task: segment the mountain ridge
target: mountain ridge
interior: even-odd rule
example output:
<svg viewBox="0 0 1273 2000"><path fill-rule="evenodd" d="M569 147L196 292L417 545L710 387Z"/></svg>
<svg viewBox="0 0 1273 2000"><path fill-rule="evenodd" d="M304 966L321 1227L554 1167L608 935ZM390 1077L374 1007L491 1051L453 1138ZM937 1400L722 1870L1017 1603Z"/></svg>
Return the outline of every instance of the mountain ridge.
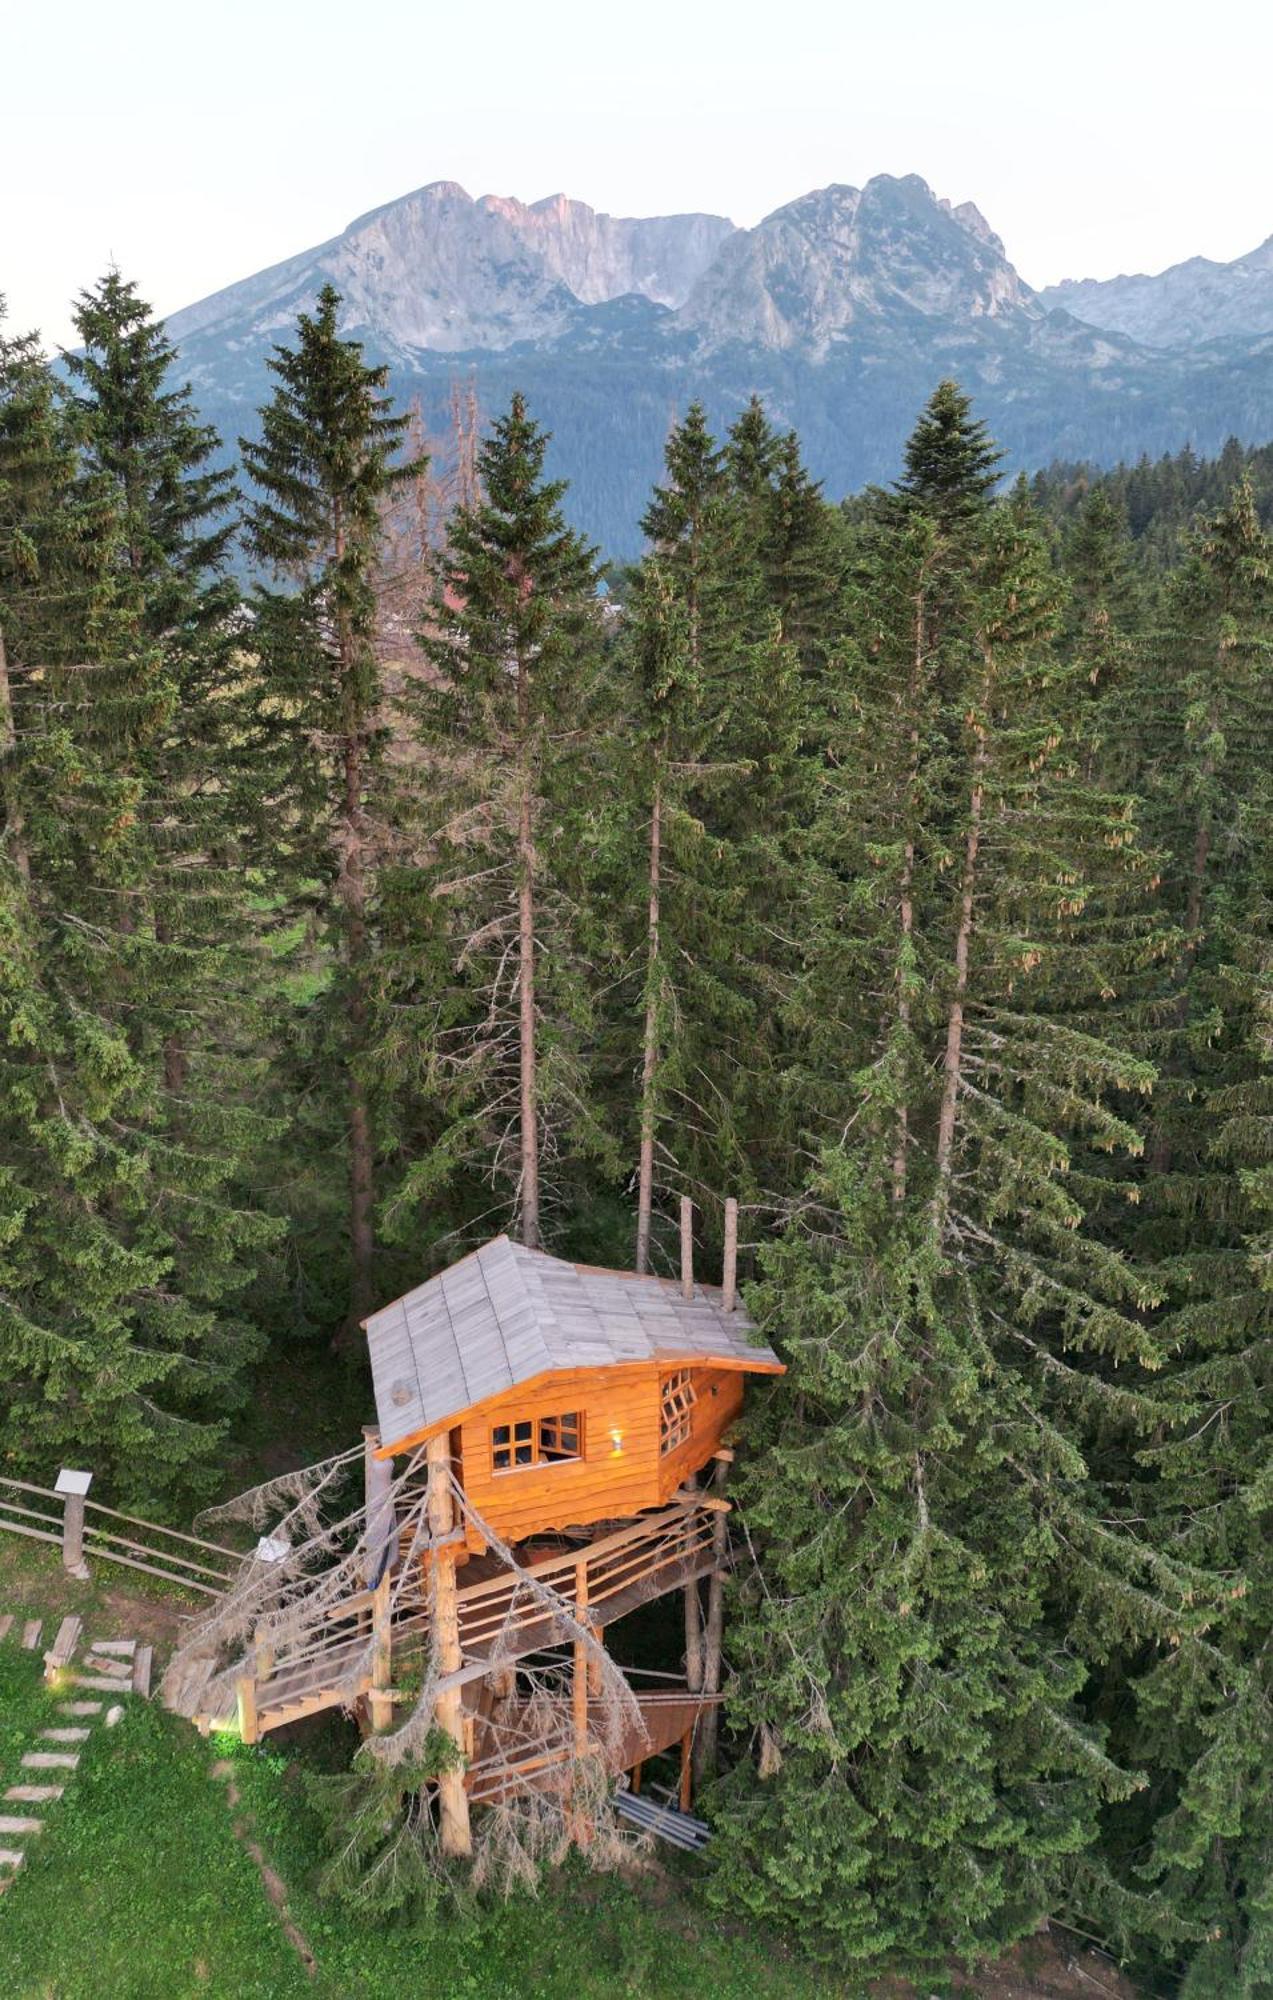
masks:
<svg viewBox="0 0 1273 2000"><path fill-rule="evenodd" d="M171 316L168 323L205 412L228 439L250 430L269 388L268 355L327 281L344 297L343 324L375 360L389 362L398 400L418 399L427 428L444 434L457 373L473 379L485 418L520 388L555 437L554 463L571 484L571 514L615 556L636 553L639 521L670 422L696 396L720 431L753 393L765 398L776 424L799 431L812 469L832 498L895 472L913 418L939 378L953 374L973 396L1017 470L1064 458L1112 459L1180 448L1218 449L1229 432L1256 443L1268 432L1273 382L1273 308L1261 332L1161 346L1080 317L1052 292L1036 293L1020 276L981 210L937 196L919 175L875 175L859 189L839 182L795 198L747 229L702 212L655 218L614 217L558 194L527 204L512 196L471 196L456 182L435 182L365 213L338 235Z"/></svg>

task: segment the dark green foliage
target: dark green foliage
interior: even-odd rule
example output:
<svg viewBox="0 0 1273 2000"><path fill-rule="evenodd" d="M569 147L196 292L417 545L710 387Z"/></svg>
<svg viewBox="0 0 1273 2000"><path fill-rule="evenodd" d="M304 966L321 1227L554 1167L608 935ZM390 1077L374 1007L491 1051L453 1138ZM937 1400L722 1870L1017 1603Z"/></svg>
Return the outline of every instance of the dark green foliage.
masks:
<svg viewBox="0 0 1273 2000"><path fill-rule="evenodd" d="M389 496L418 467L396 460L409 424L383 393L387 370L365 365L360 345L338 334L339 297L329 284L320 293L317 312L299 316L295 348L278 347L270 365L278 386L262 417L261 442L242 441L244 463L259 493L246 514L247 543L256 561L273 571L280 588L258 587L254 604L259 671L256 692L257 728L276 758L270 807L282 839L278 859L289 910L306 915L327 976L293 1017L298 1060L314 1084L307 1111L332 1146L342 1121L348 1188L344 1334L349 1337L375 1302L375 1061L371 1046L378 864L394 809L387 795L386 734L377 632L377 592Z"/></svg>
<svg viewBox="0 0 1273 2000"><path fill-rule="evenodd" d="M243 458L255 486L246 541L273 581L239 611L224 571L231 485L136 291L113 274L82 300L68 396L28 340L0 348L0 1342L4 1460L46 1475L60 1453L141 1494L205 1484L253 1355L266 1352L276 1403L304 1338L338 1329L501 1225L600 1263L644 1262L666 1268L675 1196L693 1194L710 1260L723 1194L741 1195L752 1304L790 1371L753 1399L736 1470L730 1702L707 1894L856 1981L992 1954L1051 1916L1103 1941L1179 2000L1262 2000L1273 1982L1269 1512L1273 1097L1269 1072L1273 586L1264 455L1186 456L1095 480L1075 470L998 495L999 453L961 390L943 381L919 417L897 484L837 510L754 397L723 438L697 403L668 434L642 561L609 596L520 392L482 444L479 495L386 583L413 502L406 425L326 290L273 358L274 395ZM458 1926L427 1855L428 1759L405 1777L359 1767L282 1809L255 1759L241 1766L282 1844L329 1894L309 1906L344 1978L385 1979L391 1937ZM639 1953L619 1971L654 1992L661 1974Z"/></svg>
<svg viewBox="0 0 1273 2000"><path fill-rule="evenodd" d="M0 614L6 827L0 906L4 931L0 1103L4 1208L0 1326L5 1382L5 1450L11 1460L46 1475L59 1454L83 1457L124 1492L158 1493L194 1476L215 1451L258 1339L236 1306L271 1227L234 1186L260 1130L240 1095L251 1073L237 1068L233 929L174 944L163 916L200 898L208 854L186 828L187 801L169 785L163 754L178 700L177 669L162 643L145 631L121 555L123 526L111 480L77 455L78 432L31 343L17 341L0 354ZM181 1035L188 1086L178 1097L170 1067L171 1043Z"/></svg>

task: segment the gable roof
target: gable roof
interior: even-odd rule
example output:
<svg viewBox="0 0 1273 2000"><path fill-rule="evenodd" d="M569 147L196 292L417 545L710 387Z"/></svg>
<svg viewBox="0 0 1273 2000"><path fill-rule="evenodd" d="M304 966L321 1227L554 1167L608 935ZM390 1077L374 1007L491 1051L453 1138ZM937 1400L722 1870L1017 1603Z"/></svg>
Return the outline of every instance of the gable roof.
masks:
<svg viewBox="0 0 1273 2000"><path fill-rule="evenodd" d="M755 1327L741 1307L726 1313L715 1290L696 1286L692 1300L684 1299L677 1282L579 1266L520 1245L501 1234L365 1321L383 1450L453 1418L482 1401L550 1372L654 1360L720 1362L767 1371L781 1370L777 1355L751 1338Z"/></svg>

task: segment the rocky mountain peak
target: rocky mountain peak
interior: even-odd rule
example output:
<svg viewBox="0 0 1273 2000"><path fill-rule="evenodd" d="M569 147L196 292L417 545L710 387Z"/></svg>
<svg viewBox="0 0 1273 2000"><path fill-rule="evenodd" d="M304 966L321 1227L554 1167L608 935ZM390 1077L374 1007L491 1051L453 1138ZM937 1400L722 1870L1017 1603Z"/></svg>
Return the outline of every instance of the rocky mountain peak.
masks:
<svg viewBox="0 0 1273 2000"><path fill-rule="evenodd" d="M813 192L777 210L753 229L730 237L696 286L680 318L716 343L736 339L781 349L795 346L821 354L862 324L899 313L964 319L1038 314L1030 294L1005 256L1003 246L971 203L957 210L936 198L921 177L880 175L860 189L836 184Z"/></svg>

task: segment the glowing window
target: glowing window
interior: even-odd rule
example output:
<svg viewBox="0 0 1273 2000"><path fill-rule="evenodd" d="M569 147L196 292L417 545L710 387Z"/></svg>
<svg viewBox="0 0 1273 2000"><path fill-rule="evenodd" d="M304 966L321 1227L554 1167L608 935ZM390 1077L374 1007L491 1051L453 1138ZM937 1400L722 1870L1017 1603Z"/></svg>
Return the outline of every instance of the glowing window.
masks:
<svg viewBox="0 0 1273 2000"><path fill-rule="evenodd" d="M692 1423L692 1411L697 1397L689 1369L681 1369L663 1378L661 1394L660 1431L660 1452L665 1455L675 1450L690 1438Z"/></svg>
<svg viewBox="0 0 1273 2000"><path fill-rule="evenodd" d="M571 1412L497 1425L492 1428L492 1463L494 1471L506 1471L539 1465L575 1460L581 1457L581 1421L579 1413Z"/></svg>

